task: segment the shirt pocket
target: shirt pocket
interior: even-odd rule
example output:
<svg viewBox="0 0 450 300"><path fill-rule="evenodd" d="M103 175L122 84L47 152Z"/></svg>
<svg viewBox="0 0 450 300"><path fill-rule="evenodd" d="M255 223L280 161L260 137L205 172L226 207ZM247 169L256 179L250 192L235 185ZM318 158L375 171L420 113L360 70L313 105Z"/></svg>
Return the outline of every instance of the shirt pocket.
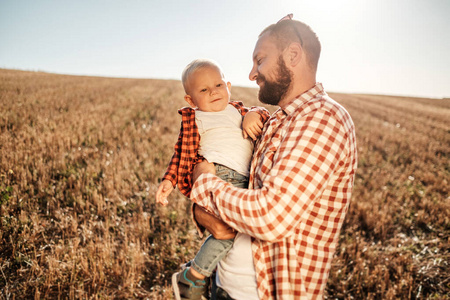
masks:
<svg viewBox="0 0 450 300"><path fill-rule="evenodd" d="M260 156L258 160L257 168L255 174L256 182L256 186L261 187L263 182L265 178L273 168L273 166L276 161L278 154L278 150L280 145L280 141L279 136L273 136L268 142L262 145L263 149Z"/></svg>

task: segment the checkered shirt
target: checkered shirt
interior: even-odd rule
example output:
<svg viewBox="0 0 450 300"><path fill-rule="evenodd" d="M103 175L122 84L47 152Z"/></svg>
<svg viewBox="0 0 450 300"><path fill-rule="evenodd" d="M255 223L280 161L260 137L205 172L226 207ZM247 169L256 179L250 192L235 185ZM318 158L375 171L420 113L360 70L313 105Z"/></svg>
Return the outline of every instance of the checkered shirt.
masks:
<svg viewBox="0 0 450 300"><path fill-rule="evenodd" d="M322 298L339 235L349 204L357 165L357 154L354 124L348 112L325 93L321 84L317 83L314 87L297 98L283 109L278 109L265 124L262 137L255 147L250 173L250 189L239 189L211 174L202 174L194 184L191 194L191 199L218 216L236 230L252 237L252 249L258 289L258 293L261 299L318 299Z"/></svg>
<svg viewBox="0 0 450 300"><path fill-rule="evenodd" d="M195 164L204 160L204 158L198 154L200 142L200 135L195 120L195 109L189 107L185 107L178 110L178 112L182 117L181 127L177 143L174 148L174 153L162 180L166 179L171 181L173 186L178 186L179 190L186 196L189 197L192 186L192 174ZM229 104L233 105L241 114L243 116L250 111L255 111L260 114L262 122L266 122L270 115L268 111L264 108L254 106L250 108L244 106L242 102L238 101L230 101Z"/></svg>

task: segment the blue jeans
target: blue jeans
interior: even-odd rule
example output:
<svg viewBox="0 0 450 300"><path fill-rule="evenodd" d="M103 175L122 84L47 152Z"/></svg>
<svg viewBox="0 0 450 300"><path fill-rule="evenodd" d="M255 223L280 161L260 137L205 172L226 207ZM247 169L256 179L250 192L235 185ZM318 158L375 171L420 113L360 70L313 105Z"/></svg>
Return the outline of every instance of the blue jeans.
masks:
<svg viewBox="0 0 450 300"><path fill-rule="evenodd" d="M219 261L226 255L233 245L234 239L224 240L217 240L211 234L205 241L201 247L201 248L195 257L192 263L192 267L198 272L206 277L210 277L215 269ZM230 183L239 188L248 188L248 177L245 176L229 168L219 164L215 164L216 175L223 180Z"/></svg>

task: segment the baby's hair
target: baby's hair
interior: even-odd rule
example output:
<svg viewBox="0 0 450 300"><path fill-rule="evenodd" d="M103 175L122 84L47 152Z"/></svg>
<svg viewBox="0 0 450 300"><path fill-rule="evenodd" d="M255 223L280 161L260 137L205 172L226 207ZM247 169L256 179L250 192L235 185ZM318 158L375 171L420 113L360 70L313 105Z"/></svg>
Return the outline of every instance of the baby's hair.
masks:
<svg viewBox="0 0 450 300"><path fill-rule="evenodd" d="M213 67L218 69L223 79L224 75L222 70L219 64L213 60L201 58L202 59L196 59L194 60L186 66L182 73L182 83L185 90L186 94L189 94L188 89L188 81L190 76L196 71L202 68L209 67Z"/></svg>

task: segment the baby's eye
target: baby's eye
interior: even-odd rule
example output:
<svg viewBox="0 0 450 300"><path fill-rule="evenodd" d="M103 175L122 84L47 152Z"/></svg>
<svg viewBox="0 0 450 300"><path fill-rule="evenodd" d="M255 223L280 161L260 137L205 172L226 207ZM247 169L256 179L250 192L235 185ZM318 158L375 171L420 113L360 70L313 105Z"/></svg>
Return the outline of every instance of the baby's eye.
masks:
<svg viewBox="0 0 450 300"><path fill-rule="evenodd" d="M206 87L205 89L203 89L199 92L206 92L207 91Z"/></svg>
<svg viewBox="0 0 450 300"><path fill-rule="evenodd" d="M216 85L216 87L220 87L224 84L220 83Z"/></svg>

